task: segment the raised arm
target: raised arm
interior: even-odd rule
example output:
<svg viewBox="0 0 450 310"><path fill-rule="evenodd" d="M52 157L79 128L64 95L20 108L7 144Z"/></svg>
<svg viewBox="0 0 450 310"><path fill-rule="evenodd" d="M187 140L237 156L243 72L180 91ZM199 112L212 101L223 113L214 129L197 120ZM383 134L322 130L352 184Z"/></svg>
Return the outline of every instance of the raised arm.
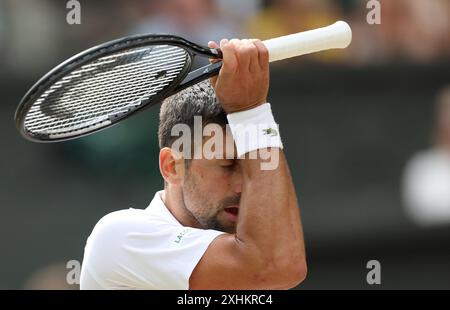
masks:
<svg viewBox="0 0 450 310"><path fill-rule="evenodd" d="M295 190L284 153L281 148L262 149L266 152L279 151L278 165L272 169L262 170L263 162L267 163L257 151L252 151L246 154L246 158L238 160L242 175L242 190L236 235L225 234L218 237L213 241L192 273L189 284L191 289L281 289L294 287L306 278L306 263L303 236L298 204ZM223 53L223 65L219 75L212 80L217 96L229 116L237 112L248 111L266 103L269 83L268 51L259 40L223 40L219 43Z"/></svg>

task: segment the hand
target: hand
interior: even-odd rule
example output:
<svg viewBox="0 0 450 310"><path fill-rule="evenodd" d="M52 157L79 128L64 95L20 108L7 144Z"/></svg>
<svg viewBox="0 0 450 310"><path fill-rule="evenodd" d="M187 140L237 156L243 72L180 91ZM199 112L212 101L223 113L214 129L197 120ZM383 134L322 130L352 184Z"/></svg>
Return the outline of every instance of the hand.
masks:
<svg viewBox="0 0 450 310"><path fill-rule="evenodd" d="M222 105L226 113L231 113L240 111L250 109L266 102L269 85L269 59L268 50L260 40L253 39L249 40L242 40L234 39L230 41L223 39L220 42L220 48L223 54L223 64L219 74L211 79L217 98ZM211 48L218 48L217 43L211 41L207 44Z"/></svg>

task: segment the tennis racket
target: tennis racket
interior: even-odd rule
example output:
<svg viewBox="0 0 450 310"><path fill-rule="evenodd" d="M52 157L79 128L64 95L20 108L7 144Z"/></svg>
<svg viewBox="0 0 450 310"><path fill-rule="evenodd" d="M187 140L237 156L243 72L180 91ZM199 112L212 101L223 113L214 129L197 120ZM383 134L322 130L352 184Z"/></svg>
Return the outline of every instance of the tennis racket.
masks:
<svg viewBox="0 0 450 310"><path fill-rule="evenodd" d="M176 36L166 35L139 35L111 41L87 50L65 61L45 75L29 90L21 101L15 113L16 126L22 135L29 140L36 142L56 142L81 137L109 127L144 109L152 106L179 91L219 73L222 63L218 61L195 70L191 69L195 57L221 59L221 51L198 45ZM350 44L352 35L349 25L341 20L326 27L263 41L269 52L269 60L274 61L334 48L345 48Z"/></svg>

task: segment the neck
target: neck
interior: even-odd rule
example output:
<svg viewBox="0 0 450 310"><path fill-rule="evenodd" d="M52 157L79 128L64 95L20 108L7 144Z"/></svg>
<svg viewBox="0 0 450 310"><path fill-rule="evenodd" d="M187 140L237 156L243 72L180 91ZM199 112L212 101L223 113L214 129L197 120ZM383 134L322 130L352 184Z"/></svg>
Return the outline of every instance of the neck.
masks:
<svg viewBox="0 0 450 310"><path fill-rule="evenodd" d="M161 196L162 201L171 213L178 221L181 225L189 227L198 228L202 228L199 223L192 214L186 207L184 202L182 190L178 188L173 186L168 185L165 188Z"/></svg>

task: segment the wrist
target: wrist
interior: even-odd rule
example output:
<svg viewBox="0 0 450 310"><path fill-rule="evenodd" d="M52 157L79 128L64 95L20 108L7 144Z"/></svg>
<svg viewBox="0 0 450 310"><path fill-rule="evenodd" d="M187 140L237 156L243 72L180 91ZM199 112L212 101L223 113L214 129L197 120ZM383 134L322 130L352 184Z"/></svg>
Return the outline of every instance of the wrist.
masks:
<svg viewBox="0 0 450 310"><path fill-rule="evenodd" d="M240 112L241 112L255 108L266 103L267 103L267 99L263 99L265 100L261 100L256 103L245 105L247 106L238 105L240 104L228 105L223 105L226 113L229 114Z"/></svg>
<svg viewBox="0 0 450 310"><path fill-rule="evenodd" d="M236 145L238 156L239 157L249 152L260 149L272 147L281 148L282 150L283 147L279 132L279 125L275 122L270 103L263 103L252 108L241 111L230 113L227 116L230 128Z"/></svg>

